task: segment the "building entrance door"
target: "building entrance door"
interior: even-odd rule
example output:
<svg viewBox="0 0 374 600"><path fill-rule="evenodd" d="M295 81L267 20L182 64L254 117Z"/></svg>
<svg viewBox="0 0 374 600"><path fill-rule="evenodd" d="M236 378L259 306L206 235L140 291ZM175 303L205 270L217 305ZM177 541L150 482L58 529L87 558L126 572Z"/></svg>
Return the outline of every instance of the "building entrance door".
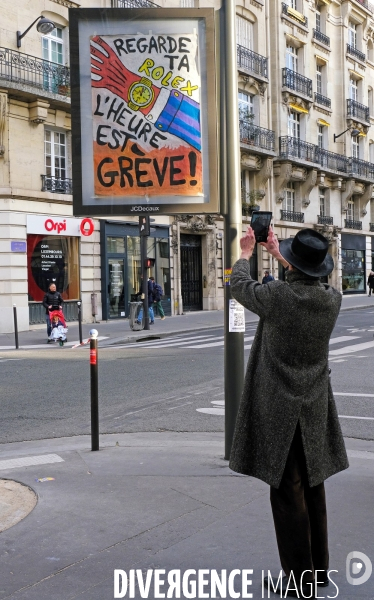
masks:
<svg viewBox="0 0 374 600"><path fill-rule="evenodd" d="M118 317L125 317L124 281L124 260L117 258L108 258L108 292L107 296L108 300L108 312L109 318Z"/></svg>
<svg viewBox="0 0 374 600"><path fill-rule="evenodd" d="M194 310L202 310L202 265L201 242L201 236L181 234L180 238L181 254L181 289L183 305L183 310L193 311Z"/></svg>

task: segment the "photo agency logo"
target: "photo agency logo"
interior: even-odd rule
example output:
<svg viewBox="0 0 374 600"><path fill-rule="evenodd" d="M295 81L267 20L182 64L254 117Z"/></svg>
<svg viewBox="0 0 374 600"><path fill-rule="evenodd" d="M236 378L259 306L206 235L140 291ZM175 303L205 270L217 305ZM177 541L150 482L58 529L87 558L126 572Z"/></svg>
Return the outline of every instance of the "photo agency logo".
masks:
<svg viewBox="0 0 374 600"><path fill-rule="evenodd" d="M346 561L346 576L348 583L355 586L364 584L368 581L372 574L372 563L368 556L361 552L357 551L353 551L348 554Z"/></svg>

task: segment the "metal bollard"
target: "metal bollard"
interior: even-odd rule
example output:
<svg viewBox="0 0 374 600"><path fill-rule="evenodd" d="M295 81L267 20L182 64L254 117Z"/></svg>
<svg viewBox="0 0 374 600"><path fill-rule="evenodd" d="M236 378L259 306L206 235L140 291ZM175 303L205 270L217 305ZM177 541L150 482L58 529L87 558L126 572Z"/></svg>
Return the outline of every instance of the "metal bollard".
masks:
<svg viewBox="0 0 374 600"><path fill-rule="evenodd" d="M81 305L81 301L79 301L77 302L78 310L78 315L79 333L79 341L82 346L83 341L82 328L82 320Z"/></svg>
<svg viewBox="0 0 374 600"><path fill-rule="evenodd" d="M18 327L17 314L17 309L15 303L13 306L14 330L15 336L15 345L16 349L19 349Z"/></svg>
<svg viewBox="0 0 374 600"><path fill-rule="evenodd" d="M97 341L98 332L95 328L90 331L90 370L91 392L91 451L99 451L99 417L98 394L98 339Z"/></svg>

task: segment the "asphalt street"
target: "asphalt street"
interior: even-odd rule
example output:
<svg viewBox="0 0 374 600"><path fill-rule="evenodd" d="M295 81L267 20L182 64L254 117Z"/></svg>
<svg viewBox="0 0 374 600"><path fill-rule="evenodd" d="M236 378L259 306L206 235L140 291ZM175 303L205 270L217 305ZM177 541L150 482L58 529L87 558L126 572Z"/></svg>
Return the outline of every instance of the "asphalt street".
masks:
<svg viewBox="0 0 374 600"><path fill-rule="evenodd" d="M223 360L223 328L196 331L160 339L101 347L99 353L100 433L144 432L148 431L219 432L224 430ZM78 435L90 433L90 380L88 347L75 349L54 347L44 349L0 353L0 388L2 423L0 443ZM330 364L332 371L332 381L344 436L374 440L374 392L372 382L374 351L374 309L361 309L341 313L332 336L330 348ZM247 360L256 327L254 323L247 326L245 337L245 355Z"/></svg>

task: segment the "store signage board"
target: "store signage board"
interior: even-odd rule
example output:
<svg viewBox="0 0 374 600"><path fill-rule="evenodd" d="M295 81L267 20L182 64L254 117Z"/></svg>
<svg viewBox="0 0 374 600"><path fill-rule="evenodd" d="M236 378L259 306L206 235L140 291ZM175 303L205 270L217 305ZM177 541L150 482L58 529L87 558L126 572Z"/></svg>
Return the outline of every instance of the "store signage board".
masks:
<svg viewBox="0 0 374 600"><path fill-rule="evenodd" d="M217 160L218 154L214 36L214 9L156 9L69 9L70 32L73 159L73 214L96 216L185 213L190 214L219 213Z"/></svg>
<svg viewBox="0 0 374 600"><path fill-rule="evenodd" d="M80 219L43 215L27 215L27 234L32 234L49 235L86 237L92 235L94 231L94 225L91 219Z"/></svg>

